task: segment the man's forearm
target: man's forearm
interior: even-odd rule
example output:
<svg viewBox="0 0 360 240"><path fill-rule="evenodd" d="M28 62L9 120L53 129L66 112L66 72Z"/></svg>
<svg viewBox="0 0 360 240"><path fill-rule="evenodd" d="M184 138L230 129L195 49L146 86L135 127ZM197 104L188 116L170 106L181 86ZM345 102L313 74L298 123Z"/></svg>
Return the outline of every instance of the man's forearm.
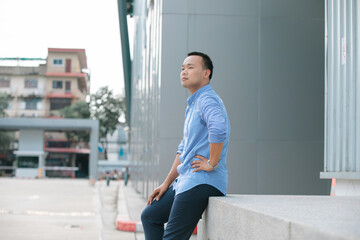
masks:
<svg viewBox="0 0 360 240"><path fill-rule="evenodd" d="M165 185L170 186L172 183L179 175L177 171L177 166L181 164L180 160L179 159L180 155L179 152L176 156L175 160L174 161L171 169L163 184L167 184Z"/></svg>
<svg viewBox="0 0 360 240"><path fill-rule="evenodd" d="M220 160L222 151L224 144L225 143L210 143L210 163L212 166L216 166Z"/></svg>

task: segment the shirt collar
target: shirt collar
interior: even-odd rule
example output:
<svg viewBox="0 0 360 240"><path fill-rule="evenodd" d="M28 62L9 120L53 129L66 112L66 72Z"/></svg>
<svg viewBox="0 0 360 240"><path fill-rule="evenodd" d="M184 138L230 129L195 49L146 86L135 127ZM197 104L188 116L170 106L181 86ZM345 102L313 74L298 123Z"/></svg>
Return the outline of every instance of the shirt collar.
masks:
<svg viewBox="0 0 360 240"><path fill-rule="evenodd" d="M210 84L210 83L204 86L199 89L187 99L187 104L190 105L197 100L197 99L201 94L210 90L212 90L212 88Z"/></svg>

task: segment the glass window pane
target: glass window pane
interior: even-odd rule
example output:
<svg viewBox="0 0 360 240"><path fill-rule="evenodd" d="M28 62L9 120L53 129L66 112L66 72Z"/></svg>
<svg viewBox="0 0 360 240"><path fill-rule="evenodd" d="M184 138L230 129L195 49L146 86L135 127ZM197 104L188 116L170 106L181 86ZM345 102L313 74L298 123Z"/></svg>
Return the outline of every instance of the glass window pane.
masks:
<svg viewBox="0 0 360 240"><path fill-rule="evenodd" d="M63 59L53 59L53 65L63 65Z"/></svg>
<svg viewBox="0 0 360 240"><path fill-rule="evenodd" d="M10 78L6 77L0 77L0 87L2 88L6 88L10 87Z"/></svg>
<svg viewBox="0 0 360 240"><path fill-rule="evenodd" d="M24 99L25 105L25 109L30 110L37 110L37 105L40 100L41 102L41 99L34 98L30 98L28 99Z"/></svg>
<svg viewBox="0 0 360 240"><path fill-rule="evenodd" d="M62 89L63 88L63 84L62 81L53 81L53 89Z"/></svg>
<svg viewBox="0 0 360 240"><path fill-rule="evenodd" d="M50 110L56 110L61 109L63 108L71 105L71 99L65 98L52 98L54 99L50 99Z"/></svg>
<svg viewBox="0 0 360 240"><path fill-rule="evenodd" d="M38 80L36 79L25 79L25 88L37 88L38 84Z"/></svg>
<svg viewBox="0 0 360 240"><path fill-rule="evenodd" d="M38 156L19 156L17 159L17 164L19 168L38 168Z"/></svg>

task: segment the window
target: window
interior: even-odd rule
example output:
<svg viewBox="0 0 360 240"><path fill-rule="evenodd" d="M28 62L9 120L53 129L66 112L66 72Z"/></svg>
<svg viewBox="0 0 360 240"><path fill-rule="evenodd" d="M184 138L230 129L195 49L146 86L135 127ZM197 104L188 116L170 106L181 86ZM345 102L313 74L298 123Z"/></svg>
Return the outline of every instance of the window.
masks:
<svg viewBox="0 0 360 240"><path fill-rule="evenodd" d="M52 65L62 66L63 64L63 59L58 59L54 58L52 62L54 64Z"/></svg>
<svg viewBox="0 0 360 240"><path fill-rule="evenodd" d="M56 141L48 140L47 145L47 147L52 148L70 148L71 146L71 142L69 141Z"/></svg>
<svg viewBox="0 0 360 240"><path fill-rule="evenodd" d="M50 100L50 110L58 110L71 105L71 99L67 98L53 98L51 99Z"/></svg>
<svg viewBox="0 0 360 240"><path fill-rule="evenodd" d="M0 88L9 88L10 86L10 78L8 77L0 77Z"/></svg>
<svg viewBox="0 0 360 240"><path fill-rule="evenodd" d="M53 84L53 89L62 89L63 87L63 82L61 81L55 81L54 79Z"/></svg>
<svg viewBox="0 0 360 240"><path fill-rule="evenodd" d="M32 98L27 98L29 99L24 99L24 109L29 110L37 110L38 102L42 99Z"/></svg>
<svg viewBox="0 0 360 240"><path fill-rule="evenodd" d="M37 88L38 84L38 80L36 79L25 79L25 86L23 87L28 88Z"/></svg>
<svg viewBox="0 0 360 240"><path fill-rule="evenodd" d="M71 90L71 81L66 81L65 84L65 91L70 92Z"/></svg>
<svg viewBox="0 0 360 240"><path fill-rule="evenodd" d="M39 157L37 156L19 156L17 159L18 168L38 168Z"/></svg>

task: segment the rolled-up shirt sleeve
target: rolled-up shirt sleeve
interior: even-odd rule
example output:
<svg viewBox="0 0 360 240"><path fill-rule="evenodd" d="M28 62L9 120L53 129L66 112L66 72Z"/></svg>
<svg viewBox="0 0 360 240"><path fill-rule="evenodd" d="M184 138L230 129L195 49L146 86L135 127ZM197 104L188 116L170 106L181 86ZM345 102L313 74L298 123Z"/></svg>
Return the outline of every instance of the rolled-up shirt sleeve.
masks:
<svg viewBox="0 0 360 240"><path fill-rule="evenodd" d="M208 130L209 135L208 139L210 143L221 143L225 141L227 135L228 129L226 121L225 113L225 109L219 101L222 101L210 96L209 96L208 97L204 97L200 103L201 112L201 116L202 120L206 123Z"/></svg>

